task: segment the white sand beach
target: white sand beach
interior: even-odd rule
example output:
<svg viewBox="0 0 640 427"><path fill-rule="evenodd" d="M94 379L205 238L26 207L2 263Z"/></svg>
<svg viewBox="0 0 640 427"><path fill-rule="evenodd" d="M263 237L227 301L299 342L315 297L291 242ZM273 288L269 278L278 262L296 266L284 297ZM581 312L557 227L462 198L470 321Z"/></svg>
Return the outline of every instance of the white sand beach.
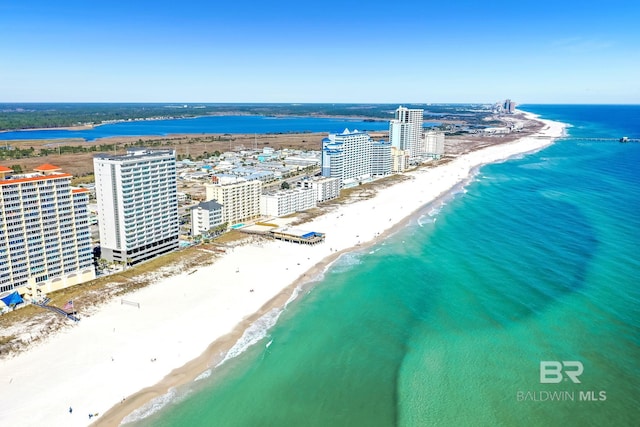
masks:
<svg viewBox="0 0 640 427"><path fill-rule="evenodd" d="M275 322L278 312L294 290L294 282L312 280L339 252L370 243L428 203L466 179L473 168L545 147L563 134L565 124L538 119L546 124L538 134L469 153L437 168L424 168L407 174L411 179L379 190L376 197L345 205L297 228L326 233L326 242L313 246L275 241L263 241L234 248L211 265L176 275L123 297L140 305L123 304L119 298L103 306L90 316L83 316L80 322L59 332L25 352L0 362L0 426L55 426L118 425L126 414L156 397L164 395L169 387L191 381L209 366L215 366L251 322L265 313ZM88 418L95 413L100 415L96 418ZM216 345L209 346L222 337Z"/></svg>

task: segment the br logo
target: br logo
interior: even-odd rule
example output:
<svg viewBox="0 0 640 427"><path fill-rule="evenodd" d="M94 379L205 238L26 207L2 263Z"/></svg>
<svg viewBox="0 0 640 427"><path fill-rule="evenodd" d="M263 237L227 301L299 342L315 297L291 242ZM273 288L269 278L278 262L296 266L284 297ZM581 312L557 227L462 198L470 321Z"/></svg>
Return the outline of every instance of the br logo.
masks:
<svg viewBox="0 0 640 427"><path fill-rule="evenodd" d="M564 376L568 377L574 383L582 383L578 378L583 372L583 364L578 361L540 361L540 383L559 383L563 380Z"/></svg>

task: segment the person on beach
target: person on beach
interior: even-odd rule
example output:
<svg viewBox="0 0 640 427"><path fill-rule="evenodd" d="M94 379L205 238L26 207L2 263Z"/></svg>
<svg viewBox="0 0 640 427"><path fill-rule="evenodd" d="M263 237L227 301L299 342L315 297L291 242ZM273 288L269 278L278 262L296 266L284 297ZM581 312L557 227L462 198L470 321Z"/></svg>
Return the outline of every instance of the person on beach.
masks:
<svg viewBox="0 0 640 427"><path fill-rule="evenodd" d="M71 415L72 411L72 407L69 407L69 412Z"/></svg>

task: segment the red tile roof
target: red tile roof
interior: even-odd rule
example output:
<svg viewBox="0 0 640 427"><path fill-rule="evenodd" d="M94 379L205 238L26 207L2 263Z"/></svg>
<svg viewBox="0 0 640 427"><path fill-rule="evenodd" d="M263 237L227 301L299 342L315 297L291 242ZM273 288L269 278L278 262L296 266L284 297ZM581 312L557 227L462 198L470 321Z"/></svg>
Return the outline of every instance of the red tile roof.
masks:
<svg viewBox="0 0 640 427"><path fill-rule="evenodd" d="M10 168L8 168L4 166L0 166L0 173L11 172L12 172L14 171Z"/></svg>
<svg viewBox="0 0 640 427"><path fill-rule="evenodd" d="M73 176L70 174L61 173L57 174L45 176L40 176L24 178L8 179L0 180L0 186L5 185L9 185L19 183L44 180L64 178L70 178Z"/></svg>
<svg viewBox="0 0 640 427"><path fill-rule="evenodd" d="M33 169L36 171L54 171L61 170L61 168L60 167L49 164L43 164Z"/></svg>
<svg viewBox="0 0 640 427"><path fill-rule="evenodd" d="M73 188L72 191L73 194L78 193L90 192L89 191L89 190L85 188Z"/></svg>

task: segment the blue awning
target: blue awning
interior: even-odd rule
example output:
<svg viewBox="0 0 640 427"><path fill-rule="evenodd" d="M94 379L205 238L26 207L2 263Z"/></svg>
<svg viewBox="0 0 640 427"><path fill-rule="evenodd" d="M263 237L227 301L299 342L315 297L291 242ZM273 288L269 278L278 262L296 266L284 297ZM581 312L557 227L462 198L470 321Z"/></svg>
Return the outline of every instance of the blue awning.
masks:
<svg viewBox="0 0 640 427"><path fill-rule="evenodd" d="M23 300L16 290L14 292L10 294L7 296L0 298L0 300L2 300L5 305L10 306L13 304L16 305L24 302L23 301Z"/></svg>

